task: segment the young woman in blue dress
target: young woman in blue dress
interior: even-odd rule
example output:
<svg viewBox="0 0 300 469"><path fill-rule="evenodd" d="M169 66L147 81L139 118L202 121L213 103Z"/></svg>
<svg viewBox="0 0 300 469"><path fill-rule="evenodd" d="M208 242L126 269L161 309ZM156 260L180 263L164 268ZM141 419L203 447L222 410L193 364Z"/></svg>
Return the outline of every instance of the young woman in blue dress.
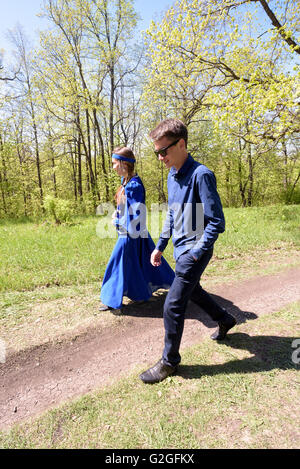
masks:
<svg viewBox="0 0 300 469"><path fill-rule="evenodd" d="M118 238L106 268L102 284L100 298L103 305L98 309L102 311L110 309L121 309L123 295L134 301L147 301L155 291L161 288L169 290L174 278L174 272L166 261L162 258L162 263L158 268L153 266L150 261L151 254L156 247L146 227L145 191L141 178L134 172L135 158L132 150L126 147L116 147L113 152L112 158L113 168L121 178L121 184L115 196L117 209L112 219L118 233Z"/></svg>

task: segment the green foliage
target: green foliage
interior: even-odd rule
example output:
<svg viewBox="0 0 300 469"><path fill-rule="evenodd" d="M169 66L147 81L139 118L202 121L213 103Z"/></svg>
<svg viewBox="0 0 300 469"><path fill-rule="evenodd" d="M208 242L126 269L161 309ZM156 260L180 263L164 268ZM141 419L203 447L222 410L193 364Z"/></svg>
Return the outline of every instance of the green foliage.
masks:
<svg viewBox="0 0 300 469"><path fill-rule="evenodd" d="M299 69L296 61L299 51L296 45L299 22L296 0L288 2L281 0L270 6L279 23L273 28L262 2L247 1L236 4L223 0L180 0L168 9L159 21L152 23L144 39L147 56L142 53L141 44L135 46L133 39L138 18L131 1L45 0L42 13L51 23L51 30L41 32L39 47L30 52L24 33L17 29L14 34L17 62L14 67L21 70L19 79L10 82L9 87L0 79L0 218L43 216L45 208L57 222L66 220L72 210L77 214L94 214L98 203L112 201L119 182L111 167L111 148L118 145L132 146L137 158L137 168L147 190L147 202L165 202L167 197L167 173L154 156L147 135L157 122L167 117L180 117L189 127L189 150L196 160L207 165L216 173L219 189L224 206L231 207L264 205L279 203L299 203L299 116L297 101L299 86ZM45 194L54 194L55 204L45 199Z"/></svg>
<svg viewBox="0 0 300 469"><path fill-rule="evenodd" d="M56 224L64 223L71 220L72 214L72 205L70 201L54 197L50 195L46 195L44 202L44 207L48 215L50 215L54 220Z"/></svg>
<svg viewBox="0 0 300 469"><path fill-rule="evenodd" d="M300 18L295 15L296 2L278 1L272 8L277 19L285 27L268 29L270 20L261 2L244 1L242 6L223 0L203 2L199 0L181 0L169 9L160 22L152 23L147 32L149 62L145 72L146 80L143 97L146 116L153 125L153 115L158 120L155 104L160 103L160 114L166 117L175 115L185 121L189 127L192 143L199 135L196 157L200 152L200 161L207 163L218 173L222 197L227 206L252 205L274 203L280 200L295 200L294 186L299 177L299 153L297 134L299 130L299 114L297 110L297 90L299 86L299 70L296 64L296 48L288 46L290 36L296 41ZM294 188L290 193L286 187ZM296 65L291 72L291 64Z"/></svg>

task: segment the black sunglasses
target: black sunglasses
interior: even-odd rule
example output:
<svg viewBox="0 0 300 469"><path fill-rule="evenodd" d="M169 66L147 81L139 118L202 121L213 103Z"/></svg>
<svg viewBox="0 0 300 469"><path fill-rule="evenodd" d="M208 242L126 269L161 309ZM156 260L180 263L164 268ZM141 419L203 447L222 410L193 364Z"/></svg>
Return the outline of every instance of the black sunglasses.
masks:
<svg viewBox="0 0 300 469"><path fill-rule="evenodd" d="M154 150L154 152L158 158L159 155L164 158L167 154L167 150L171 147L175 145L179 142L180 139L178 139L167 146L158 150Z"/></svg>

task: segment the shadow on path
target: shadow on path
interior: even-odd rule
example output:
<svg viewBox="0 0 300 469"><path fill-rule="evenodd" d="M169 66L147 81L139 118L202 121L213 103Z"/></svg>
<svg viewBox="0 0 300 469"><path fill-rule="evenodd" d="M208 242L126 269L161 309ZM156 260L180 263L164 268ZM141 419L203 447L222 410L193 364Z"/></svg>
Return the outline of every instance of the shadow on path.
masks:
<svg viewBox="0 0 300 469"><path fill-rule="evenodd" d="M126 316L156 318L162 318L164 302L167 294L166 292L159 292L148 301L146 302L131 302L122 308L122 315ZM246 322L248 320L252 320L258 317L255 313L241 310L240 308L231 301L220 296L210 293L211 297L231 314L236 318L238 324ZM201 307L190 301L187 308L186 315L186 319L192 319L201 321L206 327L211 328L216 327L216 322L211 319L201 308Z"/></svg>
<svg viewBox="0 0 300 469"><path fill-rule="evenodd" d="M239 360L232 360L224 364L208 365L179 365L178 374L186 379L190 379L201 378L201 376L213 376L219 374L246 373L269 371L275 369L287 370L290 369L299 369L300 366L292 361L292 355L294 351L292 344L296 337L259 336L250 336L244 333L232 333L221 343L231 348L249 351L254 356Z"/></svg>

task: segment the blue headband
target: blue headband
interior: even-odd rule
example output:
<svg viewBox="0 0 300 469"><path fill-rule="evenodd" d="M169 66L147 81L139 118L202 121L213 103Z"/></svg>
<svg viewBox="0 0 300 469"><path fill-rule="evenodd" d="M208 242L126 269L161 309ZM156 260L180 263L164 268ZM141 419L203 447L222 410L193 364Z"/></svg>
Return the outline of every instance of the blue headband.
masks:
<svg viewBox="0 0 300 469"><path fill-rule="evenodd" d="M136 160L132 158L127 157L115 154L112 154L112 158L119 160L124 161L135 163Z"/></svg>

